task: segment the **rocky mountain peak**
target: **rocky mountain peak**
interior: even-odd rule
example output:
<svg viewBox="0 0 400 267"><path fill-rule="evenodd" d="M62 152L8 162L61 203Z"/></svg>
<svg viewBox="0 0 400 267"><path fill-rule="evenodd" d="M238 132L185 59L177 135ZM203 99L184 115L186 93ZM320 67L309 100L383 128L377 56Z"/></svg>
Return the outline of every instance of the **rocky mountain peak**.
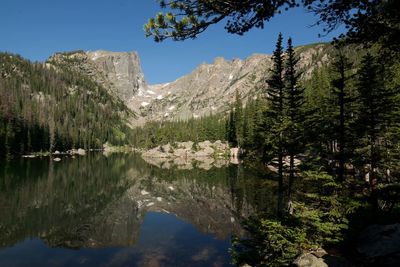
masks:
<svg viewBox="0 0 400 267"><path fill-rule="evenodd" d="M139 56L137 52L112 52L100 50L92 52L86 52L88 57L114 86L117 94L123 101L128 101L141 90L145 90L147 86L141 67Z"/></svg>
<svg viewBox="0 0 400 267"><path fill-rule="evenodd" d="M84 52L80 50L66 53L56 53L47 60L47 65L65 65L78 72L85 73L97 82L108 88L111 93L117 96L126 103L130 101L133 96L137 95L140 91L147 90L148 87L143 74L138 53L134 51L130 52L113 52L101 50Z"/></svg>
<svg viewBox="0 0 400 267"><path fill-rule="evenodd" d="M139 56L136 52L112 52L99 50L91 52L80 51L61 54L57 54L50 59L57 61L64 61L77 70L85 72L108 89L114 95L118 96L137 115L131 124L137 126L151 120L179 120L191 118L197 118L211 114L227 111L235 99L236 91L240 93L244 103L250 98L254 98L266 88L265 80L272 66L272 56L264 54L254 54L245 59L236 58L228 60L218 56L212 63L205 63L201 64L189 74L179 78L172 82L155 85L147 85L141 68ZM299 67L304 79L309 79L313 71L329 63L333 48L326 44L313 44L296 48L296 53L299 57Z"/></svg>

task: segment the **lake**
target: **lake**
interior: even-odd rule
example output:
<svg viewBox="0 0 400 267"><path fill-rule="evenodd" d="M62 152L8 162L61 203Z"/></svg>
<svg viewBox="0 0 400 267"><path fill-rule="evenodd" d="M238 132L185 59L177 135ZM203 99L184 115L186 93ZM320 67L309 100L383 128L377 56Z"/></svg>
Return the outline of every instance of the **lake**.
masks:
<svg viewBox="0 0 400 267"><path fill-rule="evenodd" d="M170 162L146 162L138 154L111 154L91 153L85 156L63 156L58 163L48 158L20 159L0 165L0 267L29 266L213 266L231 266L229 251L232 235L244 235L240 220L258 212L275 212L277 184L265 171L238 165L215 162L196 162L192 164L174 164Z"/></svg>

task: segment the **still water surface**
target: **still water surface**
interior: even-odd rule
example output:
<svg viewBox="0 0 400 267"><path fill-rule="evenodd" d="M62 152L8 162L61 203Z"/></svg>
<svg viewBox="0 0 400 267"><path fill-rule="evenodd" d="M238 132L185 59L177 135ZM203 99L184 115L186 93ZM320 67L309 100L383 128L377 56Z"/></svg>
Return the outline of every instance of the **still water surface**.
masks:
<svg viewBox="0 0 400 267"><path fill-rule="evenodd" d="M76 158L64 157L61 162L54 162L48 159L23 159L0 166L0 267L29 266L172 266L231 266L229 252L231 236L244 234L239 221L257 211L272 212L275 208L276 183L266 177L264 172L235 165L209 164L180 165L147 163L135 154L116 154L105 156L99 153Z"/></svg>

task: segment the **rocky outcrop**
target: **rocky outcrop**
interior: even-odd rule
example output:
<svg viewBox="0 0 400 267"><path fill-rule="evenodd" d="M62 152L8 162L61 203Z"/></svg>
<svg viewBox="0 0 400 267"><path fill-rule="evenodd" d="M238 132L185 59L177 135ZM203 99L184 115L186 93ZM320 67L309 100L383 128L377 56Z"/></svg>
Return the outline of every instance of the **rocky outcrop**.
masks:
<svg viewBox="0 0 400 267"><path fill-rule="evenodd" d="M143 158L191 158L189 159L208 157L221 158L225 158L230 155L230 150L228 144L218 140L212 144L210 141L199 142L197 145L192 142L179 142L172 144L174 145L169 144L158 146L142 153Z"/></svg>
<svg viewBox="0 0 400 267"><path fill-rule="evenodd" d="M105 87L115 96L117 96L128 105L135 95L139 95L148 89L141 67L139 56L136 51L128 52L114 52L100 50L91 52L76 51L65 53L57 53L49 58L45 64L49 67L54 67L65 66L75 71L88 75L91 79ZM135 109L135 107L131 107L131 109ZM75 89L71 88L72 92Z"/></svg>
<svg viewBox="0 0 400 267"><path fill-rule="evenodd" d="M86 52L89 60L91 60L107 79L119 97L128 104L133 97L143 91L147 90L147 85L141 67L139 56L137 52L112 52L100 50L98 51L90 52Z"/></svg>

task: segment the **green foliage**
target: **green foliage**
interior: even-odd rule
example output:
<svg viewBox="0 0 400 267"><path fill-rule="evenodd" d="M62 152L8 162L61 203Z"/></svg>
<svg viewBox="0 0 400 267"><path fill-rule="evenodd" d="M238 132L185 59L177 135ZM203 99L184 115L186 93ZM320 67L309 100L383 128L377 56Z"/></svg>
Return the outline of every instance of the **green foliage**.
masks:
<svg viewBox="0 0 400 267"><path fill-rule="evenodd" d="M398 150L391 144L395 141L391 138L399 132L399 122L398 118L399 112L399 88L392 87L385 77L384 66L378 63L372 55L368 54L364 56L358 75L357 89L359 94L359 115L357 119L357 129L359 141L360 142L358 151L360 158L361 164L369 164L370 182L371 186L374 186L378 179L383 180L377 173L378 169L383 170L389 167L384 163L390 159L386 155L393 155L393 152ZM389 129L393 135L388 134Z"/></svg>
<svg viewBox="0 0 400 267"><path fill-rule="evenodd" d="M276 220L253 218L249 218L243 225L245 229L251 233L252 238L242 239L235 237L233 240L233 246L231 250L231 254L233 259L233 263L239 266L246 263L256 267L260 266L282 266L290 264L295 256L299 254L301 250L301 244L307 243L305 231L297 227L289 227Z"/></svg>
<svg viewBox="0 0 400 267"><path fill-rule="evenodd" d="M304 186L302 192L299 197L299 202L296 202L294 209L295 210L294 217L301 222L306 231L309 239L319 246L338 243L343 240L343 230L347 229L348 221L347 216L352 213L360 206L360 202L354 199L354 196L351 196L351 192L347 192L342 184L337 182L334 176L330 175L325 172L313 171L308 171L303 173Z"/></svg>
<svg viewBox="0 0 400 267"><path fill-rule="evenodd" d="M104 143L109 142L116 145L125 144L129 142L130 131L126 124L126 119L132 115L126 106L121 101L109 95L107 90L80 73L71 71L67 64L49 68L42 64L29 62L16 55L0 53L0 119L0 157L8 157L25 153L41 151L67 150L71 148L101 148Z"/></svg>
<svg viewBox="0 0 400 267"><path fill-rule="evenodd" d="M159 12L144 25L145 36L153 36L156 42L162 41L169 38L176 41L196 38L201 33L205 31L209 26L222 22L226 22L225 29L230 33L242 35L253 28L264 28L264 24L276 15L295 7L302 6L315 14L317 18L316 25L322 25L324 34L333 31L340 25L345 25L347 31L339 37L348 41L363 43L380 43L386 50L399 52L398 40L400 35L399 27L400 19L400 7L396 0L382 1L368 1L360 0L352 1L330 0L293 0L281 1L263 0L241 1L234 0L220 1L210 1L198 0L194 1L184 0L159 0L160 7L169 11L165 14Z"/></svg>
<svg viewBox="0 0 400 267"><path fill-rule="evenodd" d="M235 101L229 113L229 119L227 122L227 127L226 132L228 142L234 147L242 147L245 140L246 129L248 121L246 116L244 116L243 106L240 93L236 91Z"/></svg>
<svg viewBox="0 0 400 267"><path fill-rule="evenodd" d="M232 254L236 263L247 263L257 266L271 265L267 255L277 255L278 265L290 263L296 256L292 248L303 249L342 245L346 242L353 244L351 239L357 236L362 229L369 222L389 223L398 220L400 196L399 183L400 168L398 162L400 155L399 136L399 102L398 64L379 65L377 52L371 57L366 51L350 52L358 50L342 47L339 55L330 52L334 63L315 70L310 80L303 80L304 96L300 105L291 105L290 100L291 85L290 70L286 65L285 86L279 91L280 77L278 69L280 62L276 62L268 80L273 82L268 90L269 100L262 113L254 109L255 103L250 101L243 111L244 116L252 115L243 121L247 125L253 123L253 128L250 135L262 133L263 142L260 146L273 151L271 158L281 149L282 154L288 154L292 151L291 142L295 141L291 134L302 138L295 150L302 163L295 173L297 182L291 183L291 173L283 172L283 180L279 176L278 203L288 200L288 211L282 213L283 204L279 204L277 213L278 223L290 232L289 236L280 233L280 226L273 223L268 224L272 229L264 228L280 240L276 240L262 232L262 222L274 220L262 215L258 220L245 222L249 235L246 240L234 239ZM378 179L372 190L365 184L364 174L372 169ZM251 137L245 144L247 154L256 154L260 157L265 156L255 147ZM277 254L273 244L286 244L287 250ZM285 177L289 177L287 198L283 193ZM254 123L255 114L263 114L261 123ZM342 179L336 179L339 168L343 170ZM373 146L376 154L371 158ZM298 109L298 113L293 111L294 106ZM294 128L298 121L300 128ZM375 157L375 164L370 159ZM373 216L381 216L379 220Z"/></svg>
<svg viewBox="0 0 400 267"><path fill-rule="evenodd" d="M336 182L335 178L331 175L324 172L312 171L303 172L302 179L302 183L297 183L297 192L295 196L297 200L293 204L294 212L291 214L287 213L278 220L262 216L259 218L252 218L245 220L243 224L248 233L248 237L243 239L234 238L231 252L235 264L242 264L246 263L252 266L280 266L287 265L292 262L297 255L303 250L315 248L327 245L333 245L343 241L349 224L349 217L353 215L363 203L351 196L352 192Z"/></svg>
<svg viewBox="0 0 400 267"><path fill-rule="evenodd" d="M218 140L226 140L226 120L223 114L217 114L204 117L197 119L193 118L185 121L174 121L152 122L148 122L142 127L138 127L132 130L132 146L143 148L152 148L158 145L177 142L184 142L189 140L195 143L201 142L207 140L214 142Z"/></svg>

